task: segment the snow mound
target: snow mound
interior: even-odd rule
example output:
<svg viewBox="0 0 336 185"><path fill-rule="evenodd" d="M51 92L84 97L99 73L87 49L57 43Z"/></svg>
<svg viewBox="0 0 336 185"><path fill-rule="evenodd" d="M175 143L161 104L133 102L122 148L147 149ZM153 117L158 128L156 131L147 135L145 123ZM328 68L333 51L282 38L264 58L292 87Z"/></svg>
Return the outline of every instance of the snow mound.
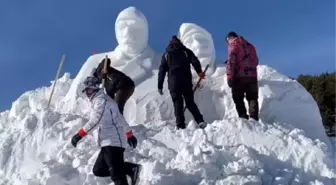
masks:
<svg viewBox="0 0 336 185"><path fill-rule="evenodd" d="M218 104L224 103L225 113L212 122L205 130L196 129L194 121L190 121L187 130L175 131L172 104L166 92L166 96L161 96L147 88L149 83L155 81L154 77L146 80L144 84L137 86L137 92L126 108L126 112L130 112L126 119L132 119L132 125L139 142L138 148L134 150L128 149L126 160L142 164L144 168L141 174L141 184L174 184L178 185L193 184L205 185L219 184L333 184L335 177L332 159L328 152L327 144L311 138L307 136L307 132L297 127L296 121L270 123L263 120L259 122L238 119L235 114L227 86L219 83L220 79L209 79L203 84L204 86L196 95L198 103L202 102L200 96L216 96L209 91L221 87L224 99L216 99L206 105L211 106L216 100ZM1 113L0 120L0 146L1 150L0 161L0 184L14 185L35 184L61 185L74 184L99 185L113 184L109 178L98 178L93 176L92 169L99 150L92 135L82 140L77 148L73 148L70 144L70 140L73 135L87 120L86 114L81 113L89 110L87 99L78 99L78 104L82 105L82 110L69 113L61 109L63 105L60 100L65 97L75 80L70 79L67 72L57 83L51 109L45 110L51 87L44 87L25 93L14 102L12 108L8 111ZM275 93L272 80L282 82L284 86L293 86L296 82L280 78L276 72L270 68L263 66L259 68L261 85L260 102L271 102L276 101L283 102L283 112L289 110L303 99L306 106L315 107L314 103L306 92L301 92L300 99L292 100L291 104L277 98L282 92ZM271 120L279 120L284 118L281 112L277 114L269 107L269 112L277 116ZM305 123L307 127L313 121L314 111L306 115L311 120ZM265 104L261 104L261 108L266 114ZM318 132L320 127L316 126L314 131ZM268 97L271 92L276 95ZM320 141L324 138L321 133Z"/></svg>
<svg viewBox="0 0 336 185"><path fill-rule="evenodd" d="M159 55L152 51L149 46L136 43L129 44L121 39L117 48L113 51L90 56L74 79L70 79L70 73L65 73L57 82L50 109L46 109L51 87L42 87L25 93L14 102L11 109L0 114L0 184L13 185L68 185L72 184L99 185L113 184L111 179L95 177L91 171L98 154L99 149L94 138L97 134L96 131L81 140L76 149L70 145L71 137L87 122L90 109L89 101L80 93L81 83L97 64L107 55L113 59L112 65L130 75L136 82L136 90L125 106L125 116L139 141L137 149L126 148L125 159L142 164L143 168L140 175L141 181L139 185L192 185L253 184L287 184L332 185L336 179L330 141L325 134L317 105L309 93L299 84L267 66L258 66L260 112L261 122L238 119L236 113L230 90L227 86L224 67L216 66L212 75L207 76L203 83L203 88L196 92L195 99L209 126L203 130L197 128L188 111L185 112L188 123L187 129L175 131L174 110L165 81L164 95L160 96L157 91L157 79ZM141 33L146 35L146 23L144 15L137 8L131 7L121 12L117 19L130 21L139 32L127 31L133 26L121 28L126 32L116 36ZM193 45L191 40L189 46L197 53L197 47L202 47L202 39L210 48L212 40L205 31L199 31L196 25L185 24L185 30L195 30L202 36L192 36L199 44ZM197 54L211 60L213 51L209 50L208 54ZM136 38L140 42L146 43L148 38ZM143 50L133 49L144 45ZM180 30L182 37L188 33ZM123 45L130 45L131 50ZM189 43L188 38L183 41Z"/></svg>

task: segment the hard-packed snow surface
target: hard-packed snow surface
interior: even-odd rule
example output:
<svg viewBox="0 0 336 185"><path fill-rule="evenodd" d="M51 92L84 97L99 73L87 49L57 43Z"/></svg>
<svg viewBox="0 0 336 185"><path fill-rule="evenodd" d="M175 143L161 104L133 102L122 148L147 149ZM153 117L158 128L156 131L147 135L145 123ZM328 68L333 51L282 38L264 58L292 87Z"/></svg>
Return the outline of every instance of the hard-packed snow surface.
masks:
<svg viewBox="0 0 336 185"><path fill-rule="evenodd" d="M70 145L71 137L86 123L90 106L87 99L80 93L81 83L88 73L108 54L113 60L112 65L130 74L137 84L136 91L125 106L125 117L132 127L139 142L135 150L127 149L126 160L143 164L143 169L140 175L141 181L139 185L185 185L264 184L321 184L330 185L335 183L335 174L330 142L323 129L317 105L307 91L296 82L280 74L273 69L262 65L258 67L260 113L261 121L248 121L237 118L230 90L226 84L225 69L219 66L214 67L213 74L207 76L202 88L196 92L195 99L209 125L205 130L197 129L187 110L186 115L189 124L187 129L175 131L174 126L173 106L165 83L164 95L160 96L157 91L157 66L159 59L147 44L147 39L138 37L137 32L145 35L148 30L145 16L133 6L121 12L117 20L132 21L128 23L116 23L116 29L127 30L128 25L134 25L136 32L117 33L117 37L128 37L126 33L134 34L134 38L142 40L144 44L132 43L118 39L119 45L114 51L95 55L88 58L75 78L71 80L69 72L64 74L57 83L50 109L45 110L51 87L43 87L25 93L16 100L10 110L0 113L0 185L98 185L113 184L110 178L93 177L92 168L99 150L94 138L96 132L81 140L76 149ZM193 30L202 36L193 36L183 41L199 55L212 61L215 51L209 51L206 55L196 51L204 38L206 47L212 47L211 36L193 24L184 24L183 30ZM143 50L130 51L132 47L138 48L141 44ZM194 44L193 38L200 44ZM124 44L129 46L124 48Z"/></svg>

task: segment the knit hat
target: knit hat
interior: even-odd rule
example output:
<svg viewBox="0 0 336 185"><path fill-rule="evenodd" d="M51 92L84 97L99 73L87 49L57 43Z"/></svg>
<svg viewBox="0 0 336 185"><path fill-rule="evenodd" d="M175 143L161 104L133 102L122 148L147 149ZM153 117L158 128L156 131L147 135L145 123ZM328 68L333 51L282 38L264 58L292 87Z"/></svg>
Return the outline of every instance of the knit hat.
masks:
<svg viewBox="0 0 336 185"><path fill-rule="evenodd" d="M100 89L99 84L100 86L100 82L98 78L92 76L88 76L83 83L84 85L84 89L83 87L82 93L86 91L84 90L91 89L96 90Z"/></svg>

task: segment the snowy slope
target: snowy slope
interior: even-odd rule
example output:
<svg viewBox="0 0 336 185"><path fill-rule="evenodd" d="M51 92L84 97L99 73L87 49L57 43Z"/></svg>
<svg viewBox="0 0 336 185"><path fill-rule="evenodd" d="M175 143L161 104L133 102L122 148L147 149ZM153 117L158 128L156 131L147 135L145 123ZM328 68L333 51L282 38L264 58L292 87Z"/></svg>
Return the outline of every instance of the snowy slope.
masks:
<svg viewBox="0 0 336 185"><path fill-rule="evenodd" d="M125 109L125 115L140 142L136 150L127 149L126 160L140 163L144 166L141 176L142 184L151 185L195 185L255 184L335 184L335 172L330 141L324 133L317 105L307 91L296 82L280 74L270 67L262 65L258 68L260 87L259 97L261 116L260 122L242 120L237 118L230 90L226 84L225 69L222 65L214 66L214 50L207 52L197 52L197 48L208 48L213 42L209 33L194 24L182 24L178 36L187 35L183 30L192 30L192 33L200 36L187 36L182 39L203 61L203 66L209 63L213 66L213 71L209 73L202 89L196 92L195 98L206 120L211 123L205 130L197 129L187 110L186 115L189 124L187 130L175 131L174 126L173 106L165 83L164 96L157 94L157 68L160 58L147 44L147 39L140 40L136 45L126 40L146 37L148 31L146 17L138 10L132 7L121 12L116 21L117 38L119 44L114 51L94 55L88 58L74 79L70 79L70 73L65 73L58 81L50 110L45 109L51 88L43 87L25 93L14 102L11 109L0 114L0 184L9 185L71 185L69 184L98 185L113 184L109 178L98 178L93 176L92 171L99 149L93 137L96 133L81 140L77 148L70 146L70 139L87 120L89 109L88 101L80 92L81 82L103 58L106 54L113 59L113 65L131 75L137 85L135 93L127 103ZM120 25L132 25L127 22L133 19L137 24L127 29Z"/></svg>

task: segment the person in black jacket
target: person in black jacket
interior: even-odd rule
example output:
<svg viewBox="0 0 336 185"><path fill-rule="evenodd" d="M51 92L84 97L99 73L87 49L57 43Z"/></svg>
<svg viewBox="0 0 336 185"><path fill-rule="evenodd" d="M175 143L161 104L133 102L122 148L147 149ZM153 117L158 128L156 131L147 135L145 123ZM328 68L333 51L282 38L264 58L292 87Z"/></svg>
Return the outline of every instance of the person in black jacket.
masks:
<svg viewBox="0 0 336 185"><path fill-rule="evenodd" d="M168 88L174 104L174 111L176 119L176 123L177 129L185 129L186 127L183 107L183 99L185 100L186 106L193 116L195 120L198 124L200 128L205 128L206 124L204 121L203 116L200 112L194 100L193 88L192 79L192 74L190 68L191 63L200 78L204 78L204 76L200 62L193 52L182 44L182 42L174 35L166 49L166 52L163 54L161 63L159 68L158 81L158 90L161 95L163 94L163 85L166 74L168 71Z"/></svg>
<svg viewBox="0 0 336 185"><path fill-rule="evenodd" d="M104 65L105 59L103 59L96 69L93 75L99 79L101 83L103 78L105 78L105 84L104 86L107 94L113 99L117 102L119 109L120 113L123 114L124 108L125 105L127 101L132 95L134 93L135 87L134 81L128 76L120 71L110 66L111 62L111 61L108 57L107 60L107 73L104 72Z"/></svg>

